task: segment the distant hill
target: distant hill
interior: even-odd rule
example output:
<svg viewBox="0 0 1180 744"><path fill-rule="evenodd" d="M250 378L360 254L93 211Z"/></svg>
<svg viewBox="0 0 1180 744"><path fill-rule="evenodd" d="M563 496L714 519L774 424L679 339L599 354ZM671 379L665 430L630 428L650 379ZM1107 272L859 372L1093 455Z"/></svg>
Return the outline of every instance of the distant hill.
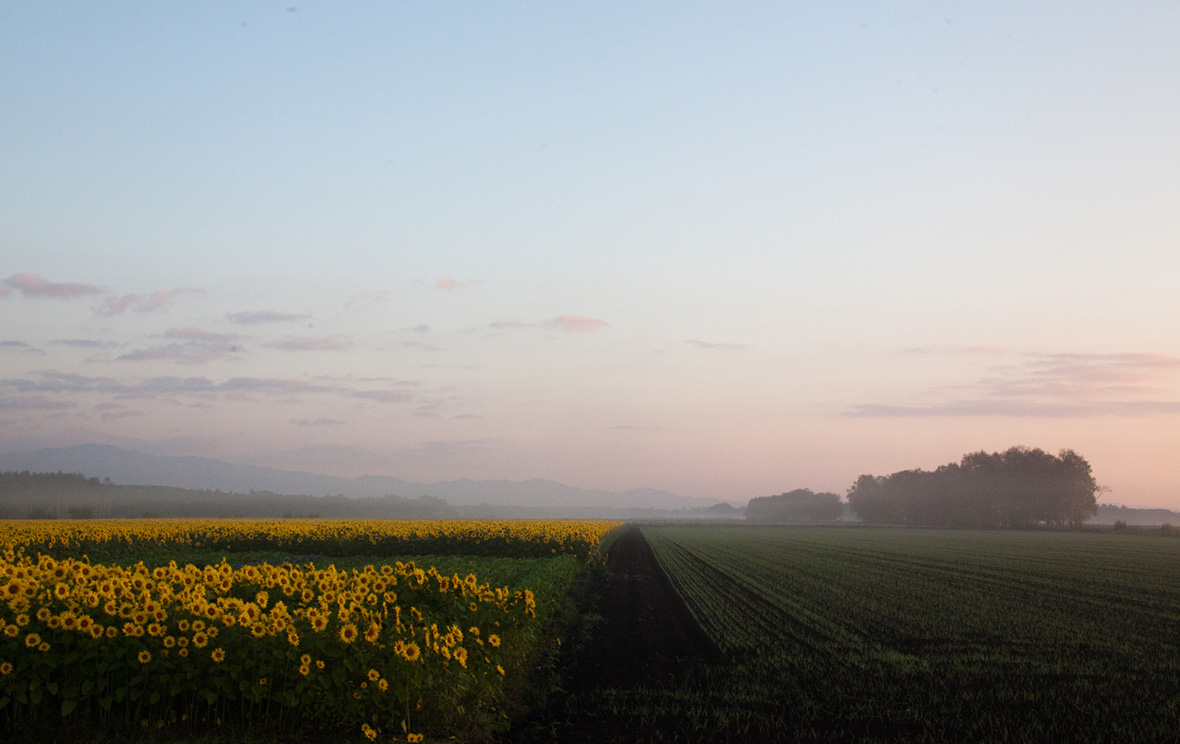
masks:
<svg viewBox="0 0 1180 744"><path fill-rule="evenodd" d="M409 500L425 496L444 499L450 504L459 506L484 504L497 506L567 508L574 507L647 509L699 509L713 505L716 500L688 498L662 490L643 488L617 492L577 488L541 478L524 481L466 479L429 484L416 483L386 476L363 476L350 479L232 463L195 456L174 457L152 455L108 445L86 444L62 448L48 448L29 453L0 455L0 471L74 472L124 485L164 486L200 490L219 490L245 493L254 490L279 494L330 495L341 494L354 497L378 497L392 494Z"/></svg>

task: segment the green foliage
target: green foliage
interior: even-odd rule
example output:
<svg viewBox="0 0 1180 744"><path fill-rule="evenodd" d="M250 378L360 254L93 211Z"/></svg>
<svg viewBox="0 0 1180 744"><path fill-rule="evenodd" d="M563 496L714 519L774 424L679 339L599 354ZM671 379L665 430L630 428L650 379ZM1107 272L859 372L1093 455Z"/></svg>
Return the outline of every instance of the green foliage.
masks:
<svg viewBox="0 0 1180 744"><path fill-rule="evenodd" d="M752 521L794 522L837 521L843 516L843 506L837 494L827 492L815 493L808 489L797 489L775 496L753 498L749 501L746 513L746 519Z"/></svg>
<svg viewBox="0 0 1180 744"><path fill-rule="evenodd" d="M1093 477L1089 463L1072 450L1062 450L1056 457L1038 449L1014 447L1002 453L975 452L964 456L960 462L942 466L931 472L916 470L901 471L886 477L862 475L848 492L848 502L860 518L869 523L978 528L1079 525L1097 511L1096 496L1100 489Z"/></svg>
<svg viewBox="0 0 1180 744"><path fill-rule="evenodd" d="M1171 540L1149 540L1111 533L912 531L865 528L822 530L739 527L643 528L659 560L700 625L730 659L730 665L701 668L647 699L619 701L648 711L677 708L683 738L693 739L692 731L714 731L713 740L774 736L789 741L1169 741L1180 725L1180 633L1180 545Z"/></svg>

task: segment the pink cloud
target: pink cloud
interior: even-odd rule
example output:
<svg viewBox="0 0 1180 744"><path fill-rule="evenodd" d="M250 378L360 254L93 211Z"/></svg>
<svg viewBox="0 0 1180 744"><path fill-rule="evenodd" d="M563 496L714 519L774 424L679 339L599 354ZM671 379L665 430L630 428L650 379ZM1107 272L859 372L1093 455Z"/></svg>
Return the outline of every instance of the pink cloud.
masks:
<svg viewBox="0 0 1180 744"><path fill-rule="evenodd" d="M584 333L594 331L609 325L606 321L592 317L572 315L557 316L547 321L543 325L548 328L558 329L566 333Z"/></svg>
<svg viewBox="0 0 1180 744"><path fill-rule="evenodd" d="M480 280L472 280L462 281L450 276L443 276L436 281L435 288L442 290L451 290L474 286L480 284Z"/></svg>
<svg viewBox="0 0 1180 744"><path fill-rule="evenodd" d="M899 353L906 355L983 355L1000 354L1005 353L1005 349L994 347L979 346L957 347L947 347L931 346L929 347L912 347L906 349Z"/></svg>
<svg viewBox="0 0 1180 744"><path fill-rule="evenodd" d="M170 305L174 298L182 294L198 294L203 293L204 289L186 288L176 288L168 291L160 290L144 295L128 294L121 297L109 297L104 299L95 312L100 315L109 316L117 315L129 310L137 312L147 312L162 311Z"/></svg>
<svg viewBox="0 0 1180 744"><path fill-rule="evenodd" d="M349 345L343 336L331 335L324 337L288 336L281 340L262 344L263 346L287 351L343 351L348 349Z"/></svg>
<svg viewBox="0 0 1180 744"><path fill-rule="evenodd" d="M709 350L734 351L744 351L749 348L747 344L728 342L708 342L689 338L686 342L698 348Z"/></svg>
<svg viewBox="0 0 1180 744"><path fill-rule="evenodd" d="M201 376L180 377L174 376L151 377L137 381L121 381L107 377L91 377L53 370L41 370L32 373L33 378L0 378L0 394L13 393L0 408L14 408L20 405L46 408L50 406L43 394L71 395L96 393L112 396L116 399L145 398L160 396L189 396L206 397L213 394L232 396L255 395L283 396L323 394L388 404L404 403L414 399L415 395L406 389L374 388L359 385L373 380L339 380L326 378L323 382L305 379L234 377L219 383ZM397 387L414 387L417 383L408 381L394 382Z"/></svg>
<svg viewBox="0 0 1180 744"><path fill-rule="evenodd" d="M1180 414L1180 401L1170 399L1171 381L1180 370L1180 358L1165 354L1142 353L1090 354L1066 353L1029 353L1020 363L991 367L987 375L973 384L954 386L954 398L946 400L943 390L926 391L927 401L902 404L863 404L854 406L848 415L860 417L951 417L984 416L1051 418L1113 416L1130 417Z"/></svg>
<svg viewBox="0 0 1180 744"><path fill-rule="evenodd" d="M409 348L413 348L425 351L435 352L441 350L439 346L432 344L415 341L403 341L402 345Z"/></svg>
<svg viewBox="0 0 1180 744"><path fill-rule="evenodd" d="M19 290L26 297L41 297L53 299L67 299L80 296L97 294L101 292L99 288L92 285L77 283L54 283L37 274L23 273L25 274L14 274L4 281L4 295L11 289Z"/></svg>

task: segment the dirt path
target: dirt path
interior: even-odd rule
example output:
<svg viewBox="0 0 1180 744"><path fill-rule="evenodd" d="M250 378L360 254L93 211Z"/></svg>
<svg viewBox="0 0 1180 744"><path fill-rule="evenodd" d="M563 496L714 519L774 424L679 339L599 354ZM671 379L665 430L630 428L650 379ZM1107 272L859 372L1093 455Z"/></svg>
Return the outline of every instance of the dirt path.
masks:
<svg viewBox="0 0 1180 744"><path fill-rule="evenodd" d="M605 703L611 691L629 691L641 686L652 688L674 686L674 681L689 665L720 663L724 660L716 646L699 628L657 562L652 549L638 528L629 526L608 554L605 582L599 588L597 601L591 611L601 616L591 636L568 670L565 695L552 702L542 719L531 723L532 731L514 740L523 742L550 741L566 744L627 740L634 723L624 712L613 713Z"/></svg>
<svg viewBox="0 0 1180 744"><path fill-rule="evenodd" d="M602 621L590 652L580 665L578 678L571 682L581 689L596 689L656 683L661 676L674 675L685 662L691 660L718 662L722 658L716 647L697 625L661 568L650 546L638 528L629 528L610 552L608 583L597 607Z"/></svg>

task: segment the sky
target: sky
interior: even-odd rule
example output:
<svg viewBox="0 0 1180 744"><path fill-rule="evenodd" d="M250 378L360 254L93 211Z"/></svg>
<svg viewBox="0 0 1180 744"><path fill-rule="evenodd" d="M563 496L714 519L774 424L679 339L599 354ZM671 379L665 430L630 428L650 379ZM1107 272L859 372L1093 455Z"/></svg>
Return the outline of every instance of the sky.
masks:
<svg viewBox="0 0 1180 744"><path fill-rule="evenodd" d="M1172 2L520 3L283 2L0 3L0 453L92 442L342 476L381 474L417 481L544 478L607 491L646 487L736 503L801 487L844 494L859 475L934 468L980 450L1073 448L1091 463L1105 503L1180 508L1180 106L1180 5Z"/></svg>

